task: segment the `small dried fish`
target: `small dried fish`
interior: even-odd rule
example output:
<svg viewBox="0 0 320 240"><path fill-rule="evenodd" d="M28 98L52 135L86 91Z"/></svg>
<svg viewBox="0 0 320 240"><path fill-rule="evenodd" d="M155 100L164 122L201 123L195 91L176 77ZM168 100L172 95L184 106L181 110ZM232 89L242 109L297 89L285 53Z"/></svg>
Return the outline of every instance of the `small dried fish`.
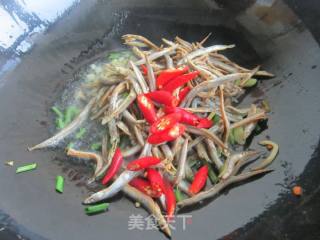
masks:
<svg viewBox="0 0 320 240"><path fill-rule="evenodd" d="M189 132L194 134L203 136L208 138L218 145L220 147L224 149L228 148L227 147L214 133L206 129L193 127L194 126L187 126L186 130Z"/></svg>
<svg viewBox="0 0 320 240"><path fill-rule="evenodd" d="M243 152L234 154L227 158L227 159L223 167L223 169L219 176L223 181L231 176L234 169L234 166L241 160L243 160L258 155L258 152L256 151L247 151Z"/></svg>
<svg viewBox="0 0 320 240"><path fill-rule="evenodd" d="M89 101L89 102L78 116L68 125L56 134L50 138L32 147L29 147L28 150L31 151L38 149L46 148L49 147L53 147L59 144L60 142L73 133L86 121L89 116L91 109L96 99L94 98Z"/></svg>
<svg viewBox="0 0 320 240"><path fill-rule="evenodd" d="M136 78L138 81L143 93L145 93L149 92L149 89L141 72L137 66L131 61L130 60L130 64L135 74Z"/></svg>
<svg viewBox="0 0 320 240"><path fill-rule="evenodd" d="M268 149L271 149L271 152L268 157L263 160L258 166L253 168L253 170L259 170L263 169L272 163L276 157L279 151L279 145L274 142L268 140L264 140L259 142L260 145L267 146Z"/></svg>
<svg viewBox="0 0 320 240"><path fill-rule="evenodd" d="M190 106L192 99L196 96L198 92L207 91L210 89L211 89L227 82L231 82L240 79L247 79L251 77L251 74L247 73L238 73L234 74L231 74L217 78L207 81L205 81L199 84L191 90L180 104L181 107L186 107Z"/></svg>
<svg viewBox="0 0 320 240"><path fill-rule="evenodd" d="M153 69L149 60L147 56L145 56L146 65L147 69L147 74L149 85L150 91L155 91L156 89L156 81Z"/></svg>
<svg viewBox="0 0 320 240"><path fill-rule="evenodd" d="M213 198L213 197L218 195L221 191L232 184L239 182L241 182L258 175L266 174L272 171L273 170L264 169L263 170L259 170L245 173L235 176L233 176L225 180L218 183L208 190L200 192L200 193L190 198L186 199L183 200L177 203L177 208L181 209L188 206L193 205L202 201L209 198Z"/></svg>
<svg viewBox="0 0 320 240"><path fill-rule="evenodd" d="M173 183L175 185L179 184L181 181L185 176L185 168L187 157L188 143L188 139L185 139L180 153L178 167L176 175L174 180Z"/></svg>
<svg viewBox="0 0 320 240"><path fill-rule="evenodd" d="M121 173L110 186L100 191L93 194L84 200L83 204L90 204L98 202L108 198L112 197L122 190L124 186L134 178L138 176L143 172L141 171L130 171L126 170Z"/></svg>
<svg viewBox="0 0 320 240"><path fill-rule="evenodd" d="M130 92L128 95L113 111L108 113L102 120L101 124L104 125L116 117L128 108L131 103L135 100L136 96L136 94L132 88Z"/></svg>
<svg viewBox="0 0 320 240"><path fill-rule="evenodd" d="M220 51L235 47L235 45L233 44L231 45L215 45L205 48L201 48L194 51L190 53L182 59L179 61L178 61L177 65L182 65L180 64L186 63L186 62L188 59L191 60L199 56L201 56L209 53L212 52Z"/></svg>
<svg viewBox="0 0 320 240"><path fill-rule="evenodd" d="M156 50L160 50L160 49L157 45L153 43L148 39L142 36L138 35L130 34L125 34L127 35L123 35L122 37L125 41L126 44L131 42L134 41L139 41L143 43L147 46Z"/></svg>
<svg viewBox="0 0 320 240"><path fill-rule="evenodd" d="M177 47L177 45L174 45L168 48L166 48L160 51L152 53L153 54L148 55L148 59L151 61L155 60L167 54L169 54L173 52ZM145 59L142 59L136 62L135 61L135 65L140 65L145 64Z"/></svg>
<svg viewBox="0 0 320 240"><path fill-rule="evenodd" d="M83 151L76 150L72 148L68 148L67 152L67 156L68 156L87 159L94 160L96 164L95 171L93 176L89 182L90 182L95 179L95 178L100 176L102 174L101 171L103 167L104 163L102 156L97 153L93 152Z"/></svg>
<svg viewBox="0 0 320 240"><path fill-rule="evenodd" d="M224 144L227 145L228 139L230 132L230 123L225 111L224 96L224 89L223 85L221 85L219 86L220 98L220 110L222 121L224 126L223 139Z"/></svg>
<svg viewBox="0 0 320 240"><path fill-rule="evenodd" d="M147 211L153 215L158 223L160 230L162 230L170 239L171 237L171 231L164 217L161 212L161 210L157 203L150 197L141 192L133 187L129 186L131 185L126 184L123 188L122 191L130 198L140 203L145 207Z"/></svg>
<svg viewBox="0 0 320 240"><path fill-rule="evenodd" d="M122 121L118 121L116 124L117 126L122 132L131 137L132 135L127 125Z"/></svg>

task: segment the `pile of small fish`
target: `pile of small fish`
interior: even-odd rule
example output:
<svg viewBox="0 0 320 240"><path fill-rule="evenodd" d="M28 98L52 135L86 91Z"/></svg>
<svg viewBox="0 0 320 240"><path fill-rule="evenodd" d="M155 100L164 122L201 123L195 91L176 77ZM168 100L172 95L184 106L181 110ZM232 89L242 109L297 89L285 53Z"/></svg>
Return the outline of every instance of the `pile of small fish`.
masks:
<svg viewBox="0 0 320 240"><path fill-rule="evenodd" d="M254 104L246 108L235 107L238 98L249 88L257 85L257 77L273 77L273 75L259 68L247 69L231 61L220 53L236 46L232 45L216 45L205 47L204 44L209 36L199 42L191 43L178 37L172 41L162 38L162 45L158 46L143 36L128 34L122 37L125 44L131 48L131 53L135 58L127 58L127 61L117 61L117 55L114 60L103 65L101 71L84 84L82 90L86 105L77 116L54 136L28 150L33 150L57 146L89 120L98 122L106 131L101 140L101 151L87 151L67 147L67 156L95 160L95 171L90 181L98 181L107 187L86 198L83 204L92 204L109 198L121 191L130 198L139 203L155 217L159 227L166 235L172 236L168 223L177 210L216 196L228 186L271 171L266 168L275 158L278 152L278 145L270 140L261 141L260 143L271 153L252 168L247 166L262 156L261 151L246 150L242 152L235 151L236 147L245 144L247 139L253 134L259 123L267 118L266 114L267 110L263 104L258 105ZM124 58L119 51L118 58ZM166 217L162 214L166 210Z"/></svg>

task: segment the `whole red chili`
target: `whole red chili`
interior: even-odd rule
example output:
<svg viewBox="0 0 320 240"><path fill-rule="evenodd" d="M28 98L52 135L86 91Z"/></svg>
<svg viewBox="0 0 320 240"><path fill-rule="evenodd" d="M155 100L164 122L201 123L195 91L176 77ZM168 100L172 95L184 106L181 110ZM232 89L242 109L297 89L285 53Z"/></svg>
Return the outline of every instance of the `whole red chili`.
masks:
<svg viewBox="0 0 320 240"><path fill-rule="evenodd" d="M181 114L181 118L180 122L183 123L190 125L195 126L200 123L199 122L200 118L196 115L182 108L176 107L165 107L164 110L166 114L173 113L179 113Z"/></svg>
<svg viewBox="0 0 320 240"><path fill-rule="evenodd" d="M163 179L161 175L157 170L150 168L146 170L146 173L147 177L150 183L152 188L155 192L160 194L164 192L164 183Z"/></svg>
<svg viewBox="0 0 320 240"><path fill-rule="evenodd" d="M196 194L197 193L205 186L208 175L208 167L209 166L205 165L198 170L194 176L194 179L192 183L189 188L189 192L192 194Z"/></svg>
<svg viewBox="0 0 320 240"><path fill-rule="evenodd" d="M159 91L155 91L147 93L144 95L146 96L152 100L165 105L170 106L177 106L178 102L178 99L175 97L169 92L161 90L157 90Z"/></svg>
<svg viewBox="0 0 320 240"><path fill-rule="evenodd" d="M162 71L159 75L156 80L156 85L158 89L162 89L164 85L170 81L172 79L187 72L188 71L188 67L184 67L184 68L173 69L169 69Z"/></svg>
<svg viewBox="0 0 320 240"><path fill-rule="evenodd" d="M201 128L209 128L213 126L213 121L207 118L203 118L199 119L199 122L196 126L196 127Z"/></svg>
<svg viewBox="0 0 320 240"><path fill-rule="evenodd" d="M172 92L177 88L184 85L185 84L191 80L198 76L199 72L198 71L194 71L177 77L169 81L168 82L163 88L163 90L167 91Z"/></svg>
<svg viewBox="0 0 320 240"><path fill-rule="evenodd" d="M147 168L148 167L159 164L161 161L160 159L155 157L149 156L150 157L145 157L139 158L128 163L127 168L128 170L132 171L136 171Z"/></svg>
<svg viewBox="0 0 320 240"><path fill-rule="evenodd" d="M150 135L147 140L149 144L158 144L174 140L185 132L185 126L181 124L177 123L173 126L173 127L162 132L153 134Z"/></svg>
<svg viewBox="0 0 320 240"><path fill-rule="evenodd" d="M156 113L154 105L150 99L144 95L143 94L139 94L141 95L138 95L137 100L139 108L141 111L144 117L147 121L150 125L151 124L156 121L157 117L156 118Z"/></svg>
<svg viewBox="0 0 320 240"><path fill-rule="evenodd" d="M146 180L142 178L138 177L135 178L129 182L129 186L130 184L133 188L134 187L140 191L153 198L157 198L160 197L161 193L153 190L150 183Z"/></svg>
<svg viewBox="0 0 320 240"><path fill-rule="evenodd" d="M150 129L150 133L152 133L153 134L162 132L168 129L173 127L176 123L180 122L181 118L181 113L171 113L160 118L151 125Z"/></svg>
<svg viewBox="0 0 320 240"><path fill-rule="evenodd" d="M123 157L120 148L117 148L112 159L112 160L111 164L102 181L102 184L106 185L116 174L120 168L123 162Z"/></svg>
<svg viewBox="0 0 320 240"><path fill-rule="evenodd" d="M170 183L166 180L164 178L164 192L166 204L167 217L168 221L174 216L176 205L176 199L175 194L173 188Z"/></svg>
<svg viewBox="0 0 320 240"><path fill-rule="evenodd" d="M188 86L187 86L183 88L179 91L178 95L178 99L179 103L176 105L180 105L178 104L183 101L183 100L190 91L192 89Z"/></svg>

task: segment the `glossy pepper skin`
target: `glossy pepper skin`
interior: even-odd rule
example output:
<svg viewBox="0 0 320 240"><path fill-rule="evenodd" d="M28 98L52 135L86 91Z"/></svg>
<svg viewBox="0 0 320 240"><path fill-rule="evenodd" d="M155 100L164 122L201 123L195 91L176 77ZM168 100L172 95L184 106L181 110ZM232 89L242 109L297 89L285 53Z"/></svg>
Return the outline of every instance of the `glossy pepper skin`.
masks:
<svg viewBox="0 0 320 240"><path fill-rule="evenodd" d="M127 170L134 171L136 171L141 170L158 164L162 161L160 159L155 157L149 156L147 157L145 157L139 158L130 162L127 166Z"/></svg>
<svg viewBox="0 0 320 240"><path fill-rule="evenodd" d="M176 207L176 199L175 194L173 188L169 182L170 181L168 181L164 179L164 193L166 202L166 206L167 216L168 221L170 221L174 215Z"/></svg>
<svg viewBox="0 0 320 240"><path fill-rule="evenodd" d="M182 86L193 79L197 77L199 73L198 71L194 71L177 77L167 82L162 89L166 91L168 91L172 93L175 89L181 86Z"/></svg>
<svg viewBox="0 0 320 240"><path fill-rule="evenodd" d="M178 102L178 99L175 97L169 92L161 90L157 90L159 91L155 91L147 93L144 95L154 101L167 106L177 106Z"/></svg>
<svg viewBox="0 0 320 240"><path fill-rule="evenodd" d="M146 170L146 175L151 185L153 191L160 194L164 193L164 183L163 179L161 175L157 170L150 168Z"/></svg>
<svg viewBox="0 0 320 240"><path fill-rule="evenodd" d="M211 128L213 125L213 121L207 118L199 118L199 122L196 126L196 127L201 128Z"/></svg>
<svg viewBox="0 0 320 240"><path fill-rule="evenodd" d="M194 176L194 179L192 183L189 188L189 192L194 195L195 194L202 190L206 183L206 181L208 177L208 167L209 166L205 165L198 170Z"/></svg>
<svg viewBox="0 0 320 240"><path fill-rule="evenodd" d="M155 122L151 125L150 129L150 133L153 134L160 133L164 131L173 127L176 123L180 122L181 118L181 114L179 113L171 113L160 118Z"/></svg>
<svg viewBox="0 0 320 240"><path fill-rule="evenodd" d="M173 126L173 127L162 132L153 134L150 135L147 140L150 144L158 144L174 140L185 132L185 126L181 124L177 123Z"/></svg>
<svg viewBox="0 0 320 240"><path fill-rule="evenodd" d="M155 108L153 102L147 97L143 94L139 94L137 98L138 106L147 122L150 124L151 124L157 120L157 118Z"/></svg>
<svg viewBox="0 0 320 240"><path fill-rule="evenodd" d="M142 178L138 177L130 181L129 184L130 185L133 187L134 187L140 191L153 198L159 198L161 194L161 192L154 191L152 188L150 183L146 180Z"/></svg>
<svg viewBox="0 0 320 240"><path fill-rule="evenodd" d="M187 72L189 69L188 67L184 67L184 68L173 69L169 69L162 71L159 75L156 80L156 85L158 89L162 89L164 85L174 78L183 74Z"/></svg>
<svg viewBox="0 0 320 240"><path fill-rule="evenodd" d="M184 108L174 107L165 107L164 110L166 114L173 113L180 113L181 115L181 121L179 122L184 123L189 125L196 126L198 123L199 125L199 117L196 115L183 109Z"/></svg>
<svg viewBox="0 0 320 240"><path fill-rule="evenodd" d="M112 159L112 160L111 164L102 181L102 184L106 185L116 174L121 167L121 166L123 162L123 157L120 148L117 148Z"/></svg>
<svg viewBox="0 0 320 240"><path fill-rule="evenodd" d="M183 100L190 91L191 89L191 88L187 86L183 88L179 91L178 96L178 102L180 102L176 105L180 105L178 104L183 101Z"/></svg>

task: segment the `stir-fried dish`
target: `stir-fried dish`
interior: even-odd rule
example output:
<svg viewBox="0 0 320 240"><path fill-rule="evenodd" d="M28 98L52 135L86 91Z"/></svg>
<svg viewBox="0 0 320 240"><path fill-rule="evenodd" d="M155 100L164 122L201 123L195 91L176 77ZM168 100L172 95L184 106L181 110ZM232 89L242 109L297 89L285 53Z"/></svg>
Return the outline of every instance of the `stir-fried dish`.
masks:
<svg viewBox="0 0 320 240"><path fill-rule="evenodd" d="M262 147L256 150L243 147L251 137L259 132L259 124L267 119L268 105L266 101L244 107L238 107L239 97L243 95L247 89L256 86L259 77L270 77L274 75L258 68L248 69L238 65L221 54L225 51L231 51L234 45L222 45L204 46L208 36L201 41L191 43L177 36L173 41L163 38L160 47L146 38L138 35L126 34L122 38L130 50L110 53L107 61L94 64L85 74L86 80L77 86L76 94L66 97L76 99L83 103L83 107L69 106L64 112L55 105L52 109L57 116L56 124L59 131L55 135L39 144L28 149L31 150L60 146L66 149L67 156L95 161L95 168L90 181L100 183L106 187L83 200L85 204L91 205L86 208L87 213L103 210L109 207L107 203L93 204L106 200L121 191L127 196L140 204L156 218L159 227L166 235L172 236L167 222L182 208L199 203L203 200L214 197L223 191L229 185L271 172L268 168L278 153L278 145L270 140L258 142ZM89 122L100 126L95 131L95 139L87 135L92 131L84 126ZM58 175L56 190L63 193L63 178Z"/></svg>

